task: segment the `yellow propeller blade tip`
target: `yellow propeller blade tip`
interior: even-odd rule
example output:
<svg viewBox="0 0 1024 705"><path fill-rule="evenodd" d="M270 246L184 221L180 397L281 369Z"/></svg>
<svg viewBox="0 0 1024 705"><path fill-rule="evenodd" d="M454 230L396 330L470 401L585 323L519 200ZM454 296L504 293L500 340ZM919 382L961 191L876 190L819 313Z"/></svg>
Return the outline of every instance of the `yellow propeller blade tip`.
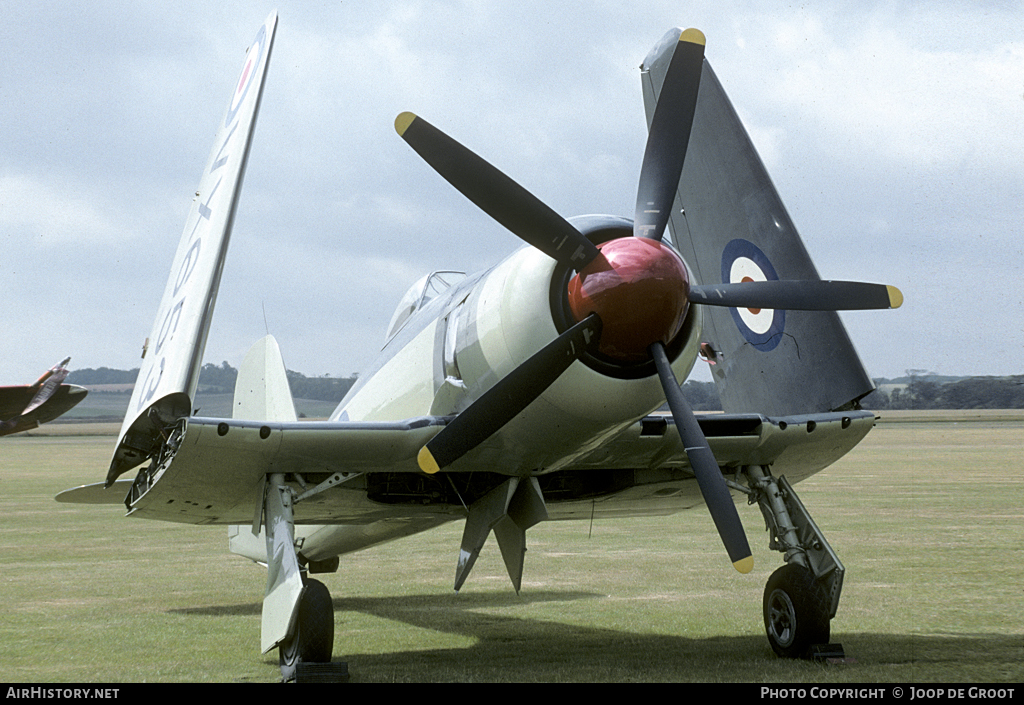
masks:
<svg viewBox="0 0 1024 705"><path fill-rule="evenodd" d="M422 471L428 474L435 474L439 472L440 468L436 461L426 446L424 446L419 452L417 456L417 461L419 466Z"/></svg>
<svg viewBox="0 0 1024 705"><path fill-rule="evenodd" d="M893 286L887 285L890 303L890 307L894 309L899 307L903 304L904 298L902 292L897 288Z"/></svg>
<svg viewBox="0 0 1024 705"><path fill-rule="evenodd" d="M752 556L748 556L733 563L733 564L737 571L743 574L746 574L751 572L754 566L754 560Z"/></svg>
<svg viewBox="0 0 1024 705"><path fill-rule="evenodd" d="M416 118L416 115L410 112L402 112L396 117L395 124L395 128L400 136L404 136L404 133Z"/></svg>
<svg viewBox="0 0 1024 705"><path fill-rule="evenodd" d="M702 46L706 46L706 36L699 30L694 28L690 28L683 31L680 36L680 42L684 41Z"/></svg>

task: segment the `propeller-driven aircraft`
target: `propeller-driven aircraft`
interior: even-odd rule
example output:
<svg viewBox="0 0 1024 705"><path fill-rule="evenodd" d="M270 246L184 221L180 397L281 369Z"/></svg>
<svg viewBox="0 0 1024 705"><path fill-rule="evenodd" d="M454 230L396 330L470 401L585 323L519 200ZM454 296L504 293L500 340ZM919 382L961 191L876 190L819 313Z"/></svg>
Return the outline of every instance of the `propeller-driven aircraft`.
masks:
<svg viewBox="0 0 1024 705"><path fill-rule="evenodd" d="M68 357L48 370L34 383L30 385L0 387L0 436L30 430L59 417L83 400L87 393L86 389L76 385L62 384L69 373L67 366L72 358Z"/></svg>
<svg viewBox="0 0 1024 705"><path fill-rule="evenodd" d="M895 308L903 298L893 286L821 280L739 120L704 55L706 38L696 29L669 31L640 67L649 131L633 219L600 215L565 219L494 167L419 116L403 112L394 123L401 138L456 189L526 243L502 261L481 273L434 272L413 285L394 313L381 354L325 422L297 421L279 346L269 335L254 345L240 367L231 419L192 416L192 403L278 18L272 13L251 46L189 215L105 482L65 491L58 501L125 503L130 517L229 526L229 548L269 568L262 620L262 650L278 649L285 678L301 663L331 661L334 611L328 589L312 574L335 572L341 555L460 520L466 523L456 562L455 588L460 590L492 530L516 591L521 587L527 530L541 521L655 515L706 506L735 569L750 572L754 561L734 499L758 504L770 530L770 548L783 552L785 564L770 577L764 593L764 621L770 645L781 656L802 657L814 644L827 643L845 569L791 487L851 450L874 425L874 415L857 404L873 388L835 310ZM679 389L699 355L711 360L725 414L695 414ZM133 480L119 478L140 465Z"/></svg>

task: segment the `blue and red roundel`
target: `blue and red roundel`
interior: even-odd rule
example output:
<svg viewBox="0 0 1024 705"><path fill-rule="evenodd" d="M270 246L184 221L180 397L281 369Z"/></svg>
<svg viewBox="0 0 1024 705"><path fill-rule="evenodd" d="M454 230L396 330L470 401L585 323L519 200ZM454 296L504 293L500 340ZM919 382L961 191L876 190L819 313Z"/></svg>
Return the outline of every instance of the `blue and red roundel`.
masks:
<svg viewBox="0 0 1024 705"><path fill-rule="evenodd" d="M266 25L262 26L248 51L246 61L239 79L226 116L225 127L230 125L246 95L263 57L267 43Z"/></svg>
<svg viewBox="0 0 1024 705"><path fill-rule="evenodd" d="M722 283L737 283L745 281L757 281L778 280L778 275L766 255L756 246L750 242L742 239L734 239L728 243L724 249L722 259ZM785 323L785 310L763 309L731 308L730 312L738 328L747 341L760 351L767 352L773 350L781 341Z"/></svg>

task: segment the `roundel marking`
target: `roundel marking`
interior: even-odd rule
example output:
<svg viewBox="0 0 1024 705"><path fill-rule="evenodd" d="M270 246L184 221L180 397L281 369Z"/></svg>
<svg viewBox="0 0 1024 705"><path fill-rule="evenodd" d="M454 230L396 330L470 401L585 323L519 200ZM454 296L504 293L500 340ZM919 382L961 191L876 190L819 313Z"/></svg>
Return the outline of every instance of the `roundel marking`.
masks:
<svg viewBox="0 0 1024 705"><path fill-rule="evenodd" d="M253 79L262 60L266 44L266 24L260 29L247 54L246 61L233 94L225 122L225 126L230 125L246 96Z"/></svg>
<svg viewBox="0 0 1024 705"><path fill-rule="evenodd" d="M741 239L734 239L727 244L723 251L722 262L722 283L738 283L746 281L758 281L779 280L778 276L768 257L754 243ZM746 340L759 350L766 352L773 350L781 341L785 323L785 311L772 309L731 308L730 312L739 330Z"/></svg>

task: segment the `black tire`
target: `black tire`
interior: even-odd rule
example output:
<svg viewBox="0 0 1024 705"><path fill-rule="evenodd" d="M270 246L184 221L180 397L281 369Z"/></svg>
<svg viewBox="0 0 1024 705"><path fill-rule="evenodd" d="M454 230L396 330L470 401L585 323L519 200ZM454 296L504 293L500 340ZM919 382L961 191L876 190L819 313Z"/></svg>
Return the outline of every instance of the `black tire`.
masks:
<svg viewBox="0 0 1024 705"><path fill-rule="evenodd" d="M279 663L284 675L293 674L298 663L330 663L332 658L334 637L334 618L333 603L327 587L316 579L307 579L299 607L294 634L279 645Z"/></svg>
<svg viewBox="0 0 1024 705"><path fill-rule="evenodd" d="M764 623L769 643L777 655L788 658L808 658L811 645L830 643L830 599L823 585L814 579L813 572L793 562L783 566L773 573L766 584L763 601Z"/></svg>

